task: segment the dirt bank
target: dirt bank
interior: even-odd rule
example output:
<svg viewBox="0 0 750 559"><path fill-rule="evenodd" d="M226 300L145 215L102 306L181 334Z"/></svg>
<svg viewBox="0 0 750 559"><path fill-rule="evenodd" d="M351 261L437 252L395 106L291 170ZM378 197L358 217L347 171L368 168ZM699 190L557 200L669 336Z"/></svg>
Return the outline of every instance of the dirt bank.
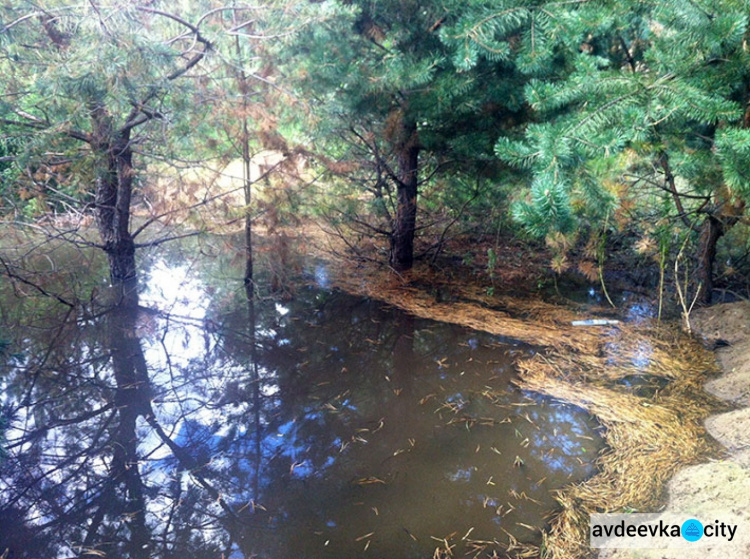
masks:
<svg viewBox="0 0 750 559"><path fill-rule="evenodd" d="M724 374L704 385L707 391L740 407L736 410L712 416L705 421L706 430L727 449L726 458L687 467L678 472L669 483L669 499L665 511L681 514L688 513L693 516L729 514L740 518L746 530L739 529L731 548L714 546L669 551L661 550L621 550L600 552L599 559L702 559L716 556L725 559L745 559L750 556L750 496L750 301L720 305L697 311L692 320L694 331L711 345L719 345L716 355Z"/></svg>

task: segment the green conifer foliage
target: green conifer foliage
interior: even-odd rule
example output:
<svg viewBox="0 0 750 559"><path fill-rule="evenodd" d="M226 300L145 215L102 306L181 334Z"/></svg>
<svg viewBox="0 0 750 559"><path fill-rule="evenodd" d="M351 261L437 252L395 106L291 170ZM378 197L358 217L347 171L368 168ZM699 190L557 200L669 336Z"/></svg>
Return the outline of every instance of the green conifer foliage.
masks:
<svg viewBox="0 0 750 559"><path fill-rule="evenodd" d="M186 76L212 51L211 41L202 35L198 26L173 13L156 8L149 3L137 3L89 6L50 0L41 3L7 2L0 9L0 73L0 137L19 145L13 165L30 173L44 165L48 167L66 166L66 190L63 195L66 204L80 202L93 209L100 238L99 246L108 256L112 283L132 282L135 277L135 235L131 230L130 206L137 183L138 161L146 151L161 151L165 143L167 125L187 110L181 77ZM185 16L203 24L208 16ZM46 197L46 188L37 188Z"/></svg>
<svg viewBox="0 0 750 559"><path fill-rule="evenodd" d="M319 118L311 135L339 162L349 160L370 172L368 189L374 192L376 201L393 200L376 206L388 222L374 225L372 229L389 234L391 242L390 263L397 271L411 268L419 193L425 183L445 174L458 173L487 164L492 158L492 149L501 128L514 125L523 109L522 82L499 55L479 57L477 48L462 54L443 29L453 29L465 4L451 1L414 2L352 0L339 2L332 1L311 5L308 16L313 23L295 38L291 58L299 93L311 99L311 111Z"/></svg>
<svg viewBox="0 0 750 559"><path fill-rule="evenodd" d="M539 28L545 31L545 40L534 43L548 52L535 58L562 62L562 72L541 72L525 86L525 98L540 124L528 127L522 140L499 139L495 147L496 155L511 165L530 170L533 177L527 197L516 205L513 215L536 235L570 231L579 218L601 209L601 203L573 206L572 199L613 201L592 169L591 161L608 159L628 148L659 170L653 177L671 196L683 222L701 233L698 245L699 271L703 300L711 300L711 272L718 239L743 216L750 193L750 52L747 47L750 4L743 0L695 1L666 0L655 4L632 0L624 2L536 3L526 13L527 22L539 11ZM491 15L475 16L474 32L465 34L481 48L484 42L475 38L498 32L489 22L523 10L503 5ZM529 32L525 30L520 40L529 45Z"/></svg>

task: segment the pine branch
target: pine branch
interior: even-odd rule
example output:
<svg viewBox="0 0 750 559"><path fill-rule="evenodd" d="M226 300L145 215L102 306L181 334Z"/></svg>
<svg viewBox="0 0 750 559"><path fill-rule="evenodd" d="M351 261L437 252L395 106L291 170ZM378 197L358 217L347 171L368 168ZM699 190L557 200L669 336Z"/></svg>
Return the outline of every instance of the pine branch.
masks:
<svg viewBox="0 0 750 559"><path fill-rule="evenodd" d="M16 25L26 20L39 16L43 15L43 12L40 11L36 12L32 12L20 17L13 21L7 24L0 30L0 35L6 32Z"/></svg>
<svg viewBox="0 0 750 559"><path fill-rule="evenodd" d="M700 230L695 223L690 221L688 218L688 214L685 210L679 193L676 187L674 176L671 171L668 155L666 152L662 152L659 156L658 163L664 171L665 175L665 181L668 186L669 191L672 195L680 217L683 223L690 229L696 232Z"/></svg>

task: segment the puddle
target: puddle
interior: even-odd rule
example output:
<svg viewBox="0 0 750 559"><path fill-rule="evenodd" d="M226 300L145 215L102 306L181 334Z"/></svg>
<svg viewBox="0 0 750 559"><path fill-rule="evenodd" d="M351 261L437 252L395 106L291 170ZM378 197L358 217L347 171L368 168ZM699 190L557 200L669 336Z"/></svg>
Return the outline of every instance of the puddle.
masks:
<svg viewBox="0 0 750 559"><path fill-rule="evenodd" d="M319 287L298 289L292 302L260 301L249 307L238 282L226 281L227 263L213 259L189 264L165 251L145 261L140 305L160 310L107 315L76 321L56 311L27 325L18 309L30 306L6 295L3 334L22 357L14 361L4 357L1 381L6 454L0 461L0 553L9 548L11 557L70 556L84 551L115 557L257 557L261 558L430 557L440 547L460 557L481 541L507 543L509 533L522 542L539 543L545 517L556 507L550 491L590 476L601 442L594 423L583 411L520 392L511 385L516 360L534 349L460 327L417 319L375 302L329 291L325 269L314 270Z"/></svg>

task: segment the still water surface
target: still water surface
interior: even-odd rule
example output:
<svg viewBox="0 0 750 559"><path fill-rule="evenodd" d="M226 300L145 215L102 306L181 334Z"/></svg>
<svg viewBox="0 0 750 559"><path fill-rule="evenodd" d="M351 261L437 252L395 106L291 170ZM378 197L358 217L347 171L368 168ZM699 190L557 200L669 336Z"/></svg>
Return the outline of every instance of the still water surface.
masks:
<svg viewBox="0 0 750 559"><path fill-rule="evenodd" d="M428 558L449 546L456 556L485 547L482 557L503 549L511 534L521 542L539 542L545 516L556 507L550 491L590 476L601 441L593 421L582 411L521 392L511 385L517 359L533 352L534 348L455 326L415 318L381 304L330 290L322 266L308 269L310 285L298 289L290 302L268 299L249 304L228 263L187 264L183 254L164 249L143 260L139 309L107 309L91 303L85 312L71 311L46 301L35 303L4 290L1 337L7 340L0 383L5 454L0 458L0 553L12 557L315 558L373 557Z"/></svg>

